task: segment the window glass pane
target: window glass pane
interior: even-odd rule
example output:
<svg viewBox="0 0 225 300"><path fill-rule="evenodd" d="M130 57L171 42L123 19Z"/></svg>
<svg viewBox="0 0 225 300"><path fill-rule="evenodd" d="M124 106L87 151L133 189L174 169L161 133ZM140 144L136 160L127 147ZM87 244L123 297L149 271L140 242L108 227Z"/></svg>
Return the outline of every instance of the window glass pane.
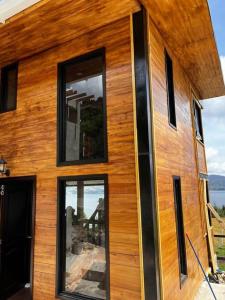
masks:
<svg viewBox="0 0 225 300"><path fill-rule="evenodd" d="M168 102L168 103L169 123L175 127L176 127L176 112L175 103L174 88L173 69L173 63L170 57L166 51L165 55L166 71L167 86Z"/></svg>
<svg viewBox="0 0 225 300"><path fill-rule="evenodd" d="M106 266L105 243L105 219L104 180L88 180L86 181L67 181L65 191L65 206L66 228L65 232L66 238L65 263L65 291L69 293L82 294L80 295L89 296L101 299L106 299Z"/></svg>
<svg viewBox="0 0 225 300"><path fill-rule="evenodd" d="M15 108L16 106L17 87L17 69L15 68L11 68L13 69L8 70L7 75L7 79L6 77L7 83L7 96L5 100L6 102L6 110L11 110Z"/></svg>
<svg viewBox="0 0 225 300"><path fill-rule="evenodd" d="M72 63L65 66L64 74L65 80L64 85L65 93L64 104L67 108L63 110L66 115L64 119L66 124L64 124L65 128L65 140L64 144L65 149L64 160L69 161L87 160L104 158L104 128L103 105L103 99L104 95L103 90L103 60L102 55L96 57L85 59L84 61Z"/></svg>
<svg viewBox="0 0 225 300"><path fill-rule="evenodd" d="M195 111L195 119L196 131L196 135L199 139L199 140L203 142L203 131L202 124L201 109L197 103L195 101L194 105Z"/></svg>
<svg viewBox="0 0 225 300"><path fill-rule="evenodd" d="M2 70L2 84L1 105L1 110L2 112L6 112L12 110L16 108L17 88L17 65L13 65Z"/></svg>
<svg viewBox="0 0 225 300"><path fill-rule="evenodd" d="M183 218L182 198L181 191L181 180L179 177L175 177L177 178L174 178L174 190L175 210L176 223L177 231L178 247L179 257L178 255L180 271L181 276L181 280L184 279L184 276L187 275L187 270L186 253L185 240L185 236Z"/></svg>

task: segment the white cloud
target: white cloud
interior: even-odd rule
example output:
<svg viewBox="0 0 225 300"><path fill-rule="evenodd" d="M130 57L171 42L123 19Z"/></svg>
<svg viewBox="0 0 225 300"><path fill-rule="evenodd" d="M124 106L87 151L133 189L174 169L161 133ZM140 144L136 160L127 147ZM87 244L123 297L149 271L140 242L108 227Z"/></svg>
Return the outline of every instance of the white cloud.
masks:
<svg viewBox="0 0 225 300"><path fill-rule="evenodd" d="M225 163L219 154L219 151L215 148L211 146L212 147L206 147L206 149L207 165L209 174L213 174L224 175L225 173Z"/></svg>
<svg viewBox="0 0 225 300"><path fill-rule="evenodd" d="M208 169L208 173L211 174L221 175L225 176L225 163L223 162L213 161L215 162L211 161L208 161L207 165Z"/></svg>
<svg viewBox="0 0 225 300"><path fill-rule="evenodd" d="M225 56L220 56L220 57L222 68L223 75L224 81L225 84Z"/></svg>
<svg viewBox="0 0 225 300"><path fill-rule="evenodd" d="M206 153L207 162L208 170L209 174L216 174L225 176L225 115L225 96L206 100L203 103L204 108L203 113L203 120L205 137ZM225 84L225 55L220 56L222 70L223 74L224 82Z"/></svg>
<svg viewBox="0 0 225 300"><path fill-rule="evenodd" d="M204 135L205 139L206 153L208 169L209 174L216 174L225 176L225 97L219 97L221 98L214 99L207 101L202 102L204 103L203 117ZM225 61L225 55L224 57L224 63Z"/></svg>
<svg viewBox="0 0 225 300"><path fill-rule="evenodd" d="M215 158L218 154L218 150L212 147L208 147L208 149L206 146L206 152L207 160L209 161Z"/></svg>

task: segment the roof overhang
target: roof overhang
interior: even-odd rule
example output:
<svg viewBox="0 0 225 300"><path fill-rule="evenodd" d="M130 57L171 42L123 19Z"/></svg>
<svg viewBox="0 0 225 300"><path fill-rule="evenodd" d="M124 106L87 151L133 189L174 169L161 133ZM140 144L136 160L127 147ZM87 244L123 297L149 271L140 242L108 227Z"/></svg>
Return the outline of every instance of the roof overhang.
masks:
<svg viewBox="0 0 225 300"><path fill-rule="evenodd" d="M0 0L0 23L5 23L6 20L19 13L24 10L40 1L41 0Z"/></svg>
<svg viewBox="0 0 225 300"><path fill-rule="evenodd" d="M176 56L200 95L201 99L211 98L225 95L225 89L220 61L215 40L210 13L207 0L141 0L148 10L151 18L161 33L167 44Z"/></svg>

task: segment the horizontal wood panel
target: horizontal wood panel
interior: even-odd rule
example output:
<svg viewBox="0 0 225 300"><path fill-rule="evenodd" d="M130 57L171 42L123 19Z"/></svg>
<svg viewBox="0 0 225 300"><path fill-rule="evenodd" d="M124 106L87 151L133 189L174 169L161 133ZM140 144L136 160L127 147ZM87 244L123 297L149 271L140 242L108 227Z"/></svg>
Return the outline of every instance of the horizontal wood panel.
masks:
<svg viewBox="0 0 225 300"><path fill-rule="evenodd" d="M138 1L134 0L112 1L114 0L81 0L77 1L71 0L59 0L55 1L49 0L43 0L32 8L26 10L14 17L10 19L4 24L0 24L0 66L4 65L47 49L67 41L105 25L122 18L133 12L138 11L140 8Z"/></svg>
<svg viewBox="0 0 225 300"><path fill-rule="evenodd" d="M192 96L191 95L190 82L175 56L173 50L168 47L157 29L150 18L150 36L149 40L150 48L150 60L152 91L154 126L154 138L155 144L157 195L159 210L159 221L161 253L162 275L162 290L165 300L171 300L171 294L174 300L182 299L187 300L193 299L199 285L202 280L198 265L189 244L186 239L188 278L180 290L177 240L176 231L175 213L173 187L173 180L172 176L180 176L181 180L184 223L184 228L186 233L188 233L200 257L205 269L207 268L207 250L205 242L202 237L203 236L201 222L201 208L199 204L198 175L197 165L195 153L195 138L193 134L191 107ZM173 61L174 71L175 101L176 105L177 129L172 128L169 124L168 117L167 95L165 67L165 54L164 52L165 46Z"/></svg>
<svg viewBox="0 0 225 300"><path fill-rule="evenodd" d="M197 141L197 151L199 166L199 172L205 174L207 174L207 165L205 151L205 146L201 143Z"/></svg>
<svg viewBox="0 0 225 300"><path fill-rule="evenodd" d="M132 85L130 31L130 19L127 17L95 31L90 32L60 46L21 61L19 65L18 100L17 110L0 115L0 151L9 164L12 176L37 175L36 224L36 230L34 260L34 300L55 300L56 241L57 176L97 174L108 174L109 188L109 221L110 271L111 299L140 299L140 276L139 253L138 221L135 164ZM56 167L56 158L57 68L58 63L102 47L106 47L106 88L108 143L109 163Z"/></svg>

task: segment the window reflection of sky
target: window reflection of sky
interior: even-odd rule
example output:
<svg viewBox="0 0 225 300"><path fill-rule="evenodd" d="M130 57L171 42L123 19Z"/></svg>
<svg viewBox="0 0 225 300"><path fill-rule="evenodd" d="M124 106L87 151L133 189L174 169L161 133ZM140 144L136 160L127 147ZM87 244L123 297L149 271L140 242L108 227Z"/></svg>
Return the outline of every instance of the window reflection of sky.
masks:
<svg viewBox="0 0 225 300"><path fill-rule="evenodd" d="M73 91L77 91L77 94L86 93L87 96L94 95L96 101L99 97L103 97L102 82L102 75L98 75L98 76L88 78L84 80L77 81L68 83L66 85L66 90L73 89Z"/></svg>
<svg viewBox="0 0 225 300"><path fill-rule="evenodd" d="M85 186L84 189L84 212L87 218L90 218L91 216L94 212L98 205L99 201L100 198L104 198L104 186L88 186L90 187ZM75 186L67 186L66 189L66 207L70 206L77 210L77 187Z"/></svg>

